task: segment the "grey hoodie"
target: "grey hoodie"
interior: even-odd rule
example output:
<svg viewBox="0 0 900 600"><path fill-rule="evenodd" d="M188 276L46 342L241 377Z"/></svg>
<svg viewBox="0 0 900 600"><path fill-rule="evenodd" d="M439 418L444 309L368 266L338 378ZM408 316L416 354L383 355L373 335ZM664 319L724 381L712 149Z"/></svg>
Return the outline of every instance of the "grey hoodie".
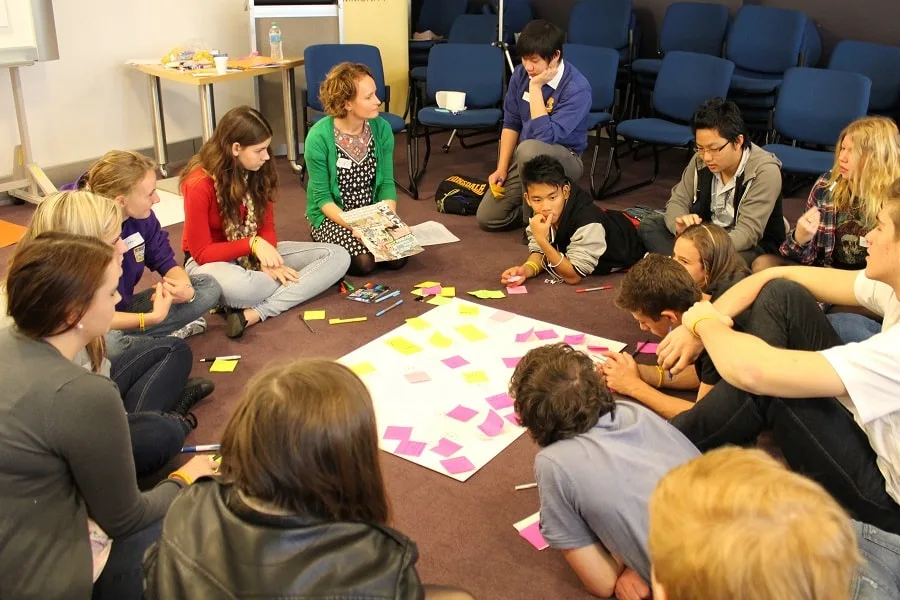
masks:
<svg viewBox="0 0 900 600"><path fill-rule="evenodd" d="M745 166L742 200L735 199L735 204L739 204L733 227L728 231L737 252L750 249L757 245L762 238L766 226L782 188L781 162L775 155L764 150L755 144L751 144L749 158ZM670 198L666 204L665 221L668 229L674 236L676 218L691 213L693 204L696 202L697 178L700 171L707 168L701 156L695 153L684 171L680 182L673 187Z"/></svg>

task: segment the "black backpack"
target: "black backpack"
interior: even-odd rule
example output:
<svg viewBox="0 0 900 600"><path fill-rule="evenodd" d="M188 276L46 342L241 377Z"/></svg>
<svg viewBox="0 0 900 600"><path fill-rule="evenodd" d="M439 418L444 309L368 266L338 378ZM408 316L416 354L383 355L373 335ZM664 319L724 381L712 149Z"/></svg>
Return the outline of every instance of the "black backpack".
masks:
<svg viewBox="0 0 900 600"><path fill-rule="evenodd" d="M452 175L443 180L438 186L435 197L435 201L438 212L451 214L466 215L474 215L488 187L488 181L460 175Z"/></svg>

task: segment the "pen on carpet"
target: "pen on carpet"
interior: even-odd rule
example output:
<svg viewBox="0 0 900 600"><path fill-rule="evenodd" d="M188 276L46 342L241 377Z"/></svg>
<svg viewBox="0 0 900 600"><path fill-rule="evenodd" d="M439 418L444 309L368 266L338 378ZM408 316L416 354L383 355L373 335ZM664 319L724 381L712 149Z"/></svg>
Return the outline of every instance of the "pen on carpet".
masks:
<svg viewBox="0 0 900 600"><path fill-rule="evenodd" d="M376 313L375 317L379 317L381 316L385 313L389 311L403 303L403 302L402 298L390 306Z"/></svg>
<svg viewBox="0 0 900 600"><path fill-rule="evenodd" d="M394 291L389 293L383 296L378 297L374 302L375 303L379 303L387 299L398 296L400 294L400 290L396 290Z"/></svg>
<svg viewBox="0 0 900 600"><path fill-rule="evenodd" d="M200 362L213 362L217 360L238 360L242 358L241 355L230 355L228 356L208 357L199 359Z"/></svg>
<svg viewBox="0 0 900 600"><path fill-rule="evenodd" d="M206 445L202 445L186 446L182 448L181 453L193 453L212 452L220 450L220 444L208 444Z"/></svg>
<svg viewBox="0 0 900 600"><path fill-rule="evenodd" d="M632 358L636 357L639 352L647 345L652 341L648 339L642 342L637 343L635 351L631 354Z"/></svg>
<svg viewBox="0 0 900 600"><path fill-rule="evenodd" d="M308 329L311 333L315 333L315 330L314 330L306 319L301 316L301 319L304 323Z"/></svg>
<svg viewBox="0 0 900 600"><path fill-rule="evenodd" d="M538 484L534 483L526 483L528 484L524 484L516 485L515 488L516 491L529 489L536 488Z"/></svg>
<svg viewBox="0 0 900 600"><path fill-rule="evenodd" d="M607 290L612 289L613 286L609 285L594 287L590 288L586 288L576 289L576 293L580 293L598 291Z"/></svg>

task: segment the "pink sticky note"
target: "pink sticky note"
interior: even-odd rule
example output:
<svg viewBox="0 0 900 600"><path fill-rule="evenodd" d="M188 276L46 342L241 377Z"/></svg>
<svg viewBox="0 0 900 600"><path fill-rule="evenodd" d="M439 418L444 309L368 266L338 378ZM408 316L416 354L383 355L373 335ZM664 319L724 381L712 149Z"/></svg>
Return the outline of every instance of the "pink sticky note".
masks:
<svg viewBox="0 0 900 600"><path fill-rule="evenodd" d="M567 335L563 338L565 343L573 346L578 345L583 343L585 338L585 334L573 334L571 335Z"/></svg>
<svg viewBox="0 0 900 600"><path fill-rule="evenodd" d="M425 442L421 442L409 440L405 440L400 442L395 451L397 454L409 456L418 457L423 453L427 445Z"/></svg>
<svg viewBox="0 0 900 600"><path fill-rule="evenodd" d="M458 355L442 360L445 365L452 369L454 369L470 364L467 360Z"/></svg>
<svg viewBox="0 0 900 600"><path fill-rule="evenodd" d="M462 448L462 446L453 441L446 438L441 438L437 445L436 445L429 450L444 457L449 457L451 456Z"/></svg>
<svg viewBox="0 0 900 600"><path fill-rule="evenodd" d="M459 405L446 414L448 416L459 421L466 422L468 421L476 415L478 411L469 408L462 405Z"/></svg>
<svg viewBox="0 0 900 600"><path fill-rule="evenodd" d="M548 548L549 545L540 532L539 522L536 522L522 529L519 533L521 537L522 537L537 549L542 550Z"/></svg>
<svg viewBox="0 0 900 600"><path fill-rule="evenodd" d="M504 418L513 425L520 426L520 421L518 415L514 412L507 414Z"/></svg>
<svg viewBox="0 0 900 600"><path fill-rule="evenodd" d="M411 437L412 431L412 427L388 426L382 439L389 440L407 441Z"/></svg>
<svg viewBox="0 0 900 600"><path fill-rule="evenodd" d="M424 288L420 291L425 295L438 295L441 293L442 285L435 285L435 286Z"/></svg>
<svg viewBox="0 0 900 600"><path fill-rule="evenodd" d="M639 343L638 346L640 348L639 352L642 354L657 354L658 343Z"/></svg>
<svg viewBox="0 0 900 600"><path fill-rule="evenodd" d="M504 424L502 417L497 413L492 410L490 410L484 422L480 425L478 427L484 434L490 437L495 437L502 431Z"/></svg>
<svg viewBox="0 0 900 600"><path fill-rule="evenodd" d="M515 368L520 361L524 357L509 357L507 358L503 358L504 365L508 368Z"/></svg>
<svg viewBox="0 0 900 600"><path fill-rule="evenodd" d="M506 322L514 318L516 315L507 311L501 311L503 310L495 312L490 319L499 322Z"/></svg>
<svg viewBox="0 0 900 600"><path fill-rule="evenodd" d="M546 330L535 331L535 336L540 340L547 340L554 339L558 337L558 335L555 330L551 329Z"/></svg>
<svg viewBox="0 0 900 600"><path fill-rule="evenodd" d="M461 456L459 457L451 458L440 461L441 465L446 469L446 471L452 475L469 472L475 469L475 467L468 458Z"/></svg>
<svg viewBox="0 0 900 600"><path fill-rule="evenodd" d="M514 400L505 393L500 393L485 399L491 407L496 410L501 410L513 406Z"/></svg>
<svg viewBox="0 0 900 600"><path fill-rule="evenodd" d="M513 295L526 294L528 293L526 288L523 284L518 286L507 286L506 290L509 295Z"/></svg>
<svg viewBox="0 0 900 600"><path fill-rule="evenodd" d="M534 331L533 326L526 331L515 335L515 342L523 342L529 339Z"/></svg>
<svg viewBox="0 0 900 600"><path fill-rule="evenodd" d="M409 373L405 375L406 380L410 383L419 383L424 382L431 381L430 377L427 373L423 372L415 372L413 373Z"/></svg>
<svg viewBox="0 0 900 600"><path fill-rule="evenodd" d="M589 352L596 353L605 352L609 351L609 348L605 346L593 345L588 345L587 348Z"/></svg>

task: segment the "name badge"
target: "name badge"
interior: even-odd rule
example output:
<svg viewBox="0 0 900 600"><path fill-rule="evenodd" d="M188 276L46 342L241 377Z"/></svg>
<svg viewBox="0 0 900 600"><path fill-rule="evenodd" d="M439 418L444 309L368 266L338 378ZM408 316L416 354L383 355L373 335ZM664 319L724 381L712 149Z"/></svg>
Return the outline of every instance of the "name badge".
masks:
<svg viewBox="0 0 900 600"><path fill-rule="evenodd" d="M135 232L127 237L123 240L126 245L127 250L131 250L140 245L144 244L145 241L140 233L141 232Z"/></svg>
<svg viewBox="0 0 900 600"><path fill-rule="evenodd" d="M522 99L527 102L530 102L530 95L528 91L525 91L523 94Z"/></svg>
<svg viewBox="0 0 900 600"><path fill-rule="evenodd" d="M343 169L347 169L351 168L352 164L349 158L342 157L337 159L337 167Z"/></svg>

